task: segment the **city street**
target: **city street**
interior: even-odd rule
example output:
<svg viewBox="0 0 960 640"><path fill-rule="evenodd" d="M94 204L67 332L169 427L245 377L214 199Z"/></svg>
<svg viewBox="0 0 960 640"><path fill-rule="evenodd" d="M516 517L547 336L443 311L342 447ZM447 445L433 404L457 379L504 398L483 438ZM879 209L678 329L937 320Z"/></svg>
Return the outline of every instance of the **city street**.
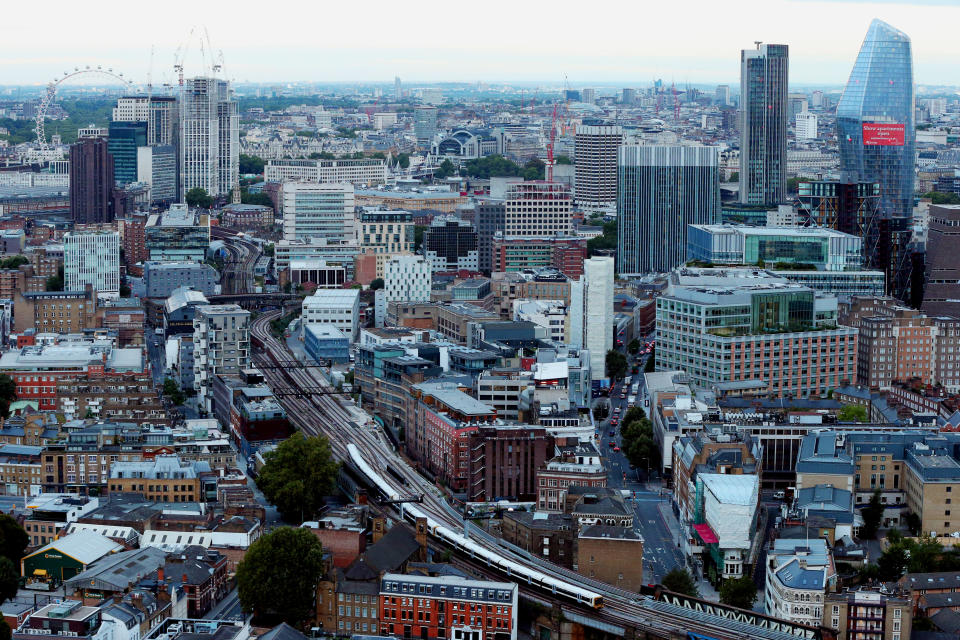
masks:
<svg viewBox="0 0 960 640"><path fill-rule="evenodd" d="M646 470L633 470L623 451L614 451L609 443L614 442L618 448L622 443L619 426L610 426L610 419L618 406L622 417L628 410L628 400L620 398L623 382L611 389L609 401L610 405L610 415L598 425L600 436L598 443L606 462L608 474L608 487L616 489L626 489L632 493L627 502L634 507L636 531L644 538L644 578L646 582L658 582L666 573L679 566L684 566L684 559L678 547L679 527L670 507L669 494L663 490L658 470L652 470L647 482L641 482L638 471L646 475ZM637 363L639 374L632 374L631 383L639 382L636 404L642 407L645 395L643 371L648 355L642 355ZM611 429L615 435L610 436Z"/></svg>

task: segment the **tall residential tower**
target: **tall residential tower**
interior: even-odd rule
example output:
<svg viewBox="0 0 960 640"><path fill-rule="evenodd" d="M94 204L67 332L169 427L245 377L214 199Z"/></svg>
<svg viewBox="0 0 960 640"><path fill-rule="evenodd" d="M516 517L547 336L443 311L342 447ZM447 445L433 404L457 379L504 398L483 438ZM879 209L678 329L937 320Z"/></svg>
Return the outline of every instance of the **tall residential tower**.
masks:
<svg viewBox="0 0 960 640"><path fill-rule="evenodd" d="M206 77L187 79L182 90L179 108L179 126L180 142L179 149L181 198L193 188L201 187L214 197L230 194L239 182L239 121L238 108L228 81Z"/></svg>
<svg viewBox="0 0 960 640"><path fill-rule="evenodd" d="M774 205L786 200L786 163L788 72L789 61L787 45L759 44L755 50L741 50L741 97L740 197L743 204Z"/></svg>

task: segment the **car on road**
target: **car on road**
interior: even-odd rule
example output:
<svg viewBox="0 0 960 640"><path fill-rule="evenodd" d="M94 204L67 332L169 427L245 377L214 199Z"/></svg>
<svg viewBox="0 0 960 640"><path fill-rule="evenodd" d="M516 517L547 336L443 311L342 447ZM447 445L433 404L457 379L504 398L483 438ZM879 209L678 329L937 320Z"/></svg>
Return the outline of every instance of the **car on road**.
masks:
<svg viewBox="0 0 960 640"><path fill-rule="evenodd" d="M613 449L614 452L620 452L620 447L618 446L614 446Z"/></svg>
<svg viewBox="0 0 960 640"><path fill-rule="evenodd" d="M610 441L608 444L609 447L613 448L617 447L616 443L614 441Z"/></svg>
<svg viewBox="0 0 960 640"><path fill-rule="evenodd" d="M609 432L609 436L612 437L614 437L616 433L616 430L612 429Z"/></svg>
<svg viewBox="0 0 960 640"><path fill-rule="evenodd" d="M614 426L618 425L619 421L619 420L615 415L612 419L611 417L610 423L613 427Z"/></svg>
<svg viewBox="0 0 960 640"><path fill-rule="evenodd" d="M774 491L773 498L776 499L781 500L785 499L786 495L784 490L779 490L775 492Z"/></svg>

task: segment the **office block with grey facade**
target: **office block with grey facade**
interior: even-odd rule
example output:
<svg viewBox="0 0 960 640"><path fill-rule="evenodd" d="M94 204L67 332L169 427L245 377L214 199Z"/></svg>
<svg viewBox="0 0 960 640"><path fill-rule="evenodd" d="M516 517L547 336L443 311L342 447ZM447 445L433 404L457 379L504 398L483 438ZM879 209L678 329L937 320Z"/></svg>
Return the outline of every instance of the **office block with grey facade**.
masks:
<svg viewBox="0 0 960 640"><path fill-rule="evenodd" d="M670 271L685 262L687 248L687 227L691 224L714 224L720 220L721 210L719 183L719 156L717 147L695 146L622 146L618 152L618 180L617 221L618 225L617 272L621 274L659 273Z"/></svg>
<svg viewBox="0 0 960 640"><path fill-rule="evenodd" d="M144 281L147 298L168 298L174 290L182 286L188 287L209 296L217 293L218 273L213 267L205 263L183 262L155 262L149 261L144 264Z"/></svg>

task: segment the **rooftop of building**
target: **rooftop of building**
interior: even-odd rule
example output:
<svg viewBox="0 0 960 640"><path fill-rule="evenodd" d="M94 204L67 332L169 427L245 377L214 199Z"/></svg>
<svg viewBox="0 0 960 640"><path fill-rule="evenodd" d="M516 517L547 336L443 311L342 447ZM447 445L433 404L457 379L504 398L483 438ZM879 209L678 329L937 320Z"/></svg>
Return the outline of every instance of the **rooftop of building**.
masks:
<svg viewBox="0 0 960 640"><path fill-rule="evenodd" d="M338 328L331 324L306 324L304 330L316 339L329 340L347 340L347 336Z"/></svg>
<svg viewBox="0 0 960 640"><path fill-rule="evenodd" d="M458 384L451 382L422 382L412 387L420 391L425 395L433 397L440 403L464 415L473 416L488 416L493 414L497 411L491 406L484 403L461 391Z"/></svg>
<svg viewBox="0 0 960 640"><path fill-rule="evenodd" d="M97 341L92 343L72 344L40 345L28 346L6 352L0 358L0 370L13 371L28 371L37 369L52 370L59 368L74 368L83 367L89 364L102 364L107 370L140 372L144 369L143 352L140 348L114 348L109 341Z"/></svg>
<svg viewBox="0 0 960 640"><path fill-rule="evenodd" d="M643 537L631 528L622 527L610 525L595 524L584 527L580 532L578 537L581 539L608 539L638 542L643 542Z"/></svg>
<svg viewBox="0 0 960 640"><path fill-rule="evenodd" d="M857 237L829 228L821 227L771 226L755 226L740 224L693 224L688 227L714 233L734 233L746 236L781 236L797 238L803 238L818 237L826 239L833 238L853 238Z"/></svg>
<svg viewBox="0 0 960 640"><path fill-rule="evenodd" d="M305 307L323 307L327 308L332 307L348 309L352 309L359 299L360 293L360 289L317 289L314 294L304 298L302 305Z"/></svg>

